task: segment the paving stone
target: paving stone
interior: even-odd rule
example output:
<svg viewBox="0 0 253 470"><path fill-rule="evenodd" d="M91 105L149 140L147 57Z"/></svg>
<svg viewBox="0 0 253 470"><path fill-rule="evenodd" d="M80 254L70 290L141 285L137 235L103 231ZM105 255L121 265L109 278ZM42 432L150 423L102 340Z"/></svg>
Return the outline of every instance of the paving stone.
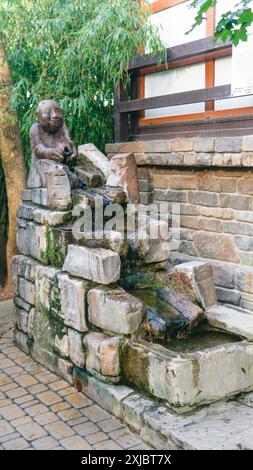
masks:
<svg viewBox="0 0 253 470"><path fill-rule="evenodd" d="M6 392L6 396L9 398L14 399L22 396L27 394L27 391L21 387L17 387L11 390L7 391Z"/></svg>
<svg viewBox="0 0 253 470"><path fill-rule="evenodd" d="M15 399L14 402L18 405L26 404L27 402L31 401L31 395L25 395L20 397Z"/></svg>
<svg viewBox="0 0 253 470"><path fill-rule="evenodd" d="M12 382L6 385L1 387L2 392L6 392L10 390L12 390L19 387L18 386L16 383Z"/></svg>
<svg viewBox="0 0 253 470"><path fill-rule="evenodd" d="M123 423L119 420L112 417L113 418L109 418L100 422L99 421L99 426L102 430L103 431L108 433L121 428L123 427Z"/></svg>
<svg viewBox="0 0 253 470"><path fill-rule="evenodd" d="M0 420L0 436L8 435L9 434L13 433L14 429L13 428L8 422L4 420Z"/></svg>
<svg viewBox="0 0 253 470"><path fill-rule="evenodd" d="M105 451L114 450L122 450L123 448L117 443L111 439L110 440L106 440L102 442L95 444L94 445L95 449L98 450L107 450Z"/></svg>
<svg viewBox="0 0 253 470"><path fill-rule="evenodd" d="M29 445L29 444L24 438L20 437L21 438L13 439L12 439L3 444L4 449L9 450L23 450L30 446Z"/></svg>
<svg viewBox="0 0 253 470"><path fill-rule="evenodd" d="M47 412L47 407L41 404L39 404L26 408L26 412L31 416L36 416L43 413Z"/></svg>
<svg viewBox="0 0 253 470"><path fill-rule="evenodd" d="M70 404L76 408L82 408L86 406L88 406L92 404L92 401L84 395L80 393L76 392L75 393L67 396L66 399Z"/></svg>
<svg viewBox="0 0 253 470"><path fill-rule="evenodd" d="M84 413L90 420L95 422L96 423L110 417L110 414L106 411L99 407L99 406L95 404L85 408Z"/></svg>
<svg viewBox="0 0 253 470"><path fill-rule="evenodd" d="M29 387L36 384L37 382L37 380L33 377L31 375L27 374L28 375L21 375L15 380L23 387Z"/></svg>
<svg viewBox="0 0 253 470"><path fill-rule="evenodd" d="M32 442L32 444L35 449L42 450L50 450L54 448L58 444L56 440L51 436L45 436L47 437L43 437Z"/></svg>
<svg viewBox="0 0 253 470"><path fill-rule="evenodd" d="M59 440L72 435L74 434L74 432L71 427L68 426L68 425L61 421L56 421L45 426L45 429L57 439L59 439Z"/></svg>
<svg viewBox="0 0 253 470"><path fill-rule="evenodd" d="M45 431L40 425L34 422L33 423L29 423L24 425L19 426L17 429L20 434L22 434L23 437L29 441L32 441L40 438L46 436L47 433Z"/></svg>
<svg viewBox="0 0 253 470"><path fill-rule="evenodd" d="M58 412L58 416L64 421L68 421L67 422L77 419L75 418L80 418L81 416L80 412L77 410L72 408L70 409L69 409L61 411Z"/></svg>
<svg viewBox="0 0 253 470"><path fill-rule="evenodd" d="M9 421L20 417L24 416L25 414L21 408L14 404L0 408L0 413L4 419L9 420Z"/></svg>
<svg viewBox="0 0 253 470"><path fill-rule="evenodd" d="M129 432L129 431L125 429L120 429L122 430L117 430L112 432L109 434L112 439L119 443L122 447L126 449L132 446L137 445L141 442L141 440L133 434Z"/></svg>
<svg viewBox="0 0 253 470"><path fill-rule="evenodd" d="M57 391L68 387L69 385L66 381L62 380L58 380L58 381L51 383L49 386L52 390Z"/></svg>
<svg viewBox="0 0 253 470"><path fill-rule="evenodd" d="M89 443L92 444L93 444L107 440L108 435L103 432L98 432L87 436L86 438Z"/></svg>
<svg viewBox="0 0 253 470"><path fill-rule="evenodd" d="M52 411L56 412L61 411L62 411L69 408L70 407L69 403L63 402L61 403L53 404L51 407Z"/></svg>
<svg viewBox="0 0 253 470"><path fill-rule="evenodd" d="M32 394L37 394L44 391L48 390L48 388L43 384L37 384L35 385L31 385L33 386L29 387L29 392Z"/></svg>
<svg viewBox="0 0 253 470"><path fill-rule="evenodd" d="M72 436L61 440L60 442L66 449L71 450L91 450L92 448L82 437L78 436Z"/></svg>
<svg viewBox="0 0 253 470"><path fill-rule="evenodd" d="M20 434L17 432L11 432L13 433L8 433L1 436L0 437L0 444L4 444L3 443L8 441L12 439L15 439L20 437Z"/></svg>
<svg viewBox="0 0 253 470"><path fill-rule="evenodd" d="M79 424L79 425L74 426L74 428L73 428L76 432L82 436L86 436L88 435L99 431L99 428L93 423L89 421L88 422Z"/></svg>
<svg viewBox="0 0 253 470"><path fill-rule="evenodd" d="M11 425L15 427L17 427L24 424L30 423L32 422L32 418L29 416L23 416L23 417L16 419L12 421L11 420Z"/></svg>
<svg viewBox="0 0 253 470"><path fill-rule="evenodd" d="M54 393L56 392L49 391L45 391L37 395L38 399L42 401L45 405L51 405L59 402L61 399L58 394Z"/></svg>
<svg viewBox="0 0 253 470"><path fill-rule="evenodd" d="M51 412L52 411L48 411L37 416L37 415L34 416L34 420L39 423L39 424L43 426L50 423L58 420L58 418L56 414Z"/></svg>
<svg viewBox="0 0 253 470"><path fill-rule="evenodd" d="M88 421L88 418L84 416L80 416L80 417L72 419L69 422L68 420L68 424L71 426L74 426L84 423Z"/></svg>

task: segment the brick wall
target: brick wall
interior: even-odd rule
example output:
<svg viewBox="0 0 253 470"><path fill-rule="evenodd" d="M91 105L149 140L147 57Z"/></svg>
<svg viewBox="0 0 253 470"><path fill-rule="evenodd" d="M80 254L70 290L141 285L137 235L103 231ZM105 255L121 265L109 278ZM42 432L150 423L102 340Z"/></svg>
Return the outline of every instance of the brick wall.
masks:
<svg viewBox="0 0 253 470"><path fill-rule="evenodd" d="M108 144L106 150L109 156L120 152L134 152L138 166L139 183L142 203L147 204L153 202L166 202L170 205L174 202L180 203L181 221L180 250L172 255L176 263L195 258L209 260L213 266L218 298L221 302L230 303L253 311L253 136L246 137L179 139L160 141L132 142L120 144Z"/></svg>

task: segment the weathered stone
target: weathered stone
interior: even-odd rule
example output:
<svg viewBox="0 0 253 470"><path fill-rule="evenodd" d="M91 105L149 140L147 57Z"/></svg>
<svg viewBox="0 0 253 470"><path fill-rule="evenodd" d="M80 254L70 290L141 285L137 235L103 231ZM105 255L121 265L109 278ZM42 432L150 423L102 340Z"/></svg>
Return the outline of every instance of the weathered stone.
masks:
<svg viewBox="0 0 253 470"><path fill-rule="evenodd" d="M71 212L65 211L56 211L48 210L40 208L36 208L33 212L33 220L38 223L43 225L56 226L65 223L71 219Z"/></svg>
<svg viewBox="0 0 253 470"><path fill-rule="evenodd" d="M251 224L245 223L241 223L234 221L226 221L224 222L223 223L223 232L234 234L246 235L253 236L253 225Z"/></svg>
<svg viewBox="0 0 253 470"><path fill-rule="evenodd" d="M92 168L92 170L85 169L81 167L75 167L75 172L89 188L100 186L104 184L105 184L106 180L103 174L98 170L94 168Z"/></svg>
<svg viewBox="0 0 253 470"><path fill-rule="evenodd" d="M134 141L130 142L124 142L119 144L118 151L120 153L128 153L143 152L144 150L144 143L139 141Z"/></svg>
<svg viewBox="0 0 253 470"><path fill-rule="evenodd" d="M32 356L35 360L43 365L54 373L60 376L64 379L71 384L73 383L73 375L72 377L73 369L73 364L69 361L60 357L54 353L43 348L33 343L30 350Z"/></svg>
<svg viewBox="0 0 253 470"><path fill-rule="evenodd" d="M190 282L192 287L196 294L197 298L201 304L203 308L207 308L213 305L217 304L217 300L213 278L212 269L211 265L201 262L196 261L196 262L183 263L179 265L174 268L176 272L180 272L185 274L187 278Z"/></svg>
<svg viewBox="0 0 253 470"><path fill-rule="evenodd" d="M133 393L133 389L122 385L122 386L106 384L100 381L95 378L90 376L86 373L76 368L74 368L73 378L74 384L80 392L81 391L91 399L108 411L110 412L120 419L123 417L122 410L122 401Z"/></svg>
<svg viewBox="0 0 253 470"><path fill-rule="evenodd" d="M119 347L120 341L118 337L111 337L106 335L102 333L95 333L91 332L85 336L84 341L86 352L86 368L89 372L93 373L93 372L101 374L108 377L119 378L120 373L119 354Z"/></svg>
<svg viewBox="0 0 253 470"><path fill-rule="evenodd" d="M16 329L14 329L14 342L18 348L19 347L24 353L29 354L29 351L27 343L28 339L28 336L24 333Z"/></svg>
<svg viewBox="0 0 253 470"><path fill-rule="evenodd" d="M200 222L200 229L215 232L221 232L222 230L222 221L217 219L206 219L202 218Z"/></svg>
<svg viewBox="0 0 253 470"><path fill-rule="evenodd" d="M20 227L25 229L26 227L27 222L26 219L22 219L17 217L16 219L17 225L17 227Z"/></svg>
<svg viewBox="0 0 253 470"><path fill-rule="evenodd" d="M144 152L150 153L154 153L158 152L158 153L162 152L167 153L167 152L171 152L172 148L172 140L155 140L153 141L143 141L143 144L142 142Z"/></svg>
<svg viewBox="0 0 253 470"><path fill-rule="evenodd" d="M175 152L185 152L192 151L193 149L193 139L189 138L185 138L179 137L181 138L177 138L172 141L172 151Z"/></svg>
<svg viewBox="0 0 253 470"><path fill-rule="evenodd" d="M207 138L198 138L194 139L194 151L197 152L213 152L214 150L214 138L209 138L205 137Z"/></svg>
<svg viewBox="0 0 253 470"><path fill-rule="evenodd" d="M17 275L23 277L28 280L32 282L34 282L37 274L37 270L40 265L38 262L31 258L27 256L19 255L12 257L12 273L16 272Z"/></svg>
<svg viewBox="0 0 253 470"><path fill-rule="evenodd" d="M58 275L58 283L60 291L61 305L61 311L64 316L64 323L68 326L82 332L88 331L88 327L86 321L86 298L89 286L88 283L79 279L74 279L65 274L62 273Z"/></svg>
<svg viewBox="0 0 253 470"><path fill-rule="evenodd" d="M188 152L190 153L186 153L183 158L183 164L186 166L192 166L196 165L197 157L196 158L196 153L192 153Z"/></svg>
<svg viewBox="0 0 253 470"><path fill-rule="evenodd" d="M240 167L241 165L242 157L241 153L224 153L223 157L224 159L224 164L225 166L229 166L236 167L236 166Z"/></svg>
<svg viewBox="0 0 253 470"><path fill-rule="evenodd" d="M57 334L55 337L55 348L59 354L65 358L69 356L69 336L65 334L61 337L60 338Z"/></svg>
<svg viewBox="0 0 253 470"><path fill-rule="evenodd" d="M92 144L86 144L78 147L78 158L79 162L83 164L87 167L87 166L91 168L93 167L103 174L105 178L108 178L109 174L109 168L110 162L105 155L101 152Z"/></svg>
<svg viewBox="0 0 253 470"><path fill-rule="evenodd" d="M31 201L31 190L27 189L23 190L21 192L21 200L24 201Z"/></svg>
<svg viewBox="0 0 253 470"><path fill-rule="evenodd" d="M39 205L46 207L49 205L48 200L48 190L45 188L37 188L32 190L31 197L33 203Z"/></svg>
<svg viewBox="0 0 253 470"><path fill-rule="evenodd" d="M28 320L28 326L27 324L28 330L28 337L29 339L33 339L34 338L34 334L35 320L36 312L35 308L32 308L29 313Z"/></svg>
<svg viewBox="0 0 253 470"><path fill-rule="evenodd" d="M30 203L22 203L19 207L17 214L17 217L24 219L31 220L33 216L33 212L36 207L34 204Z"/></svg>
<svg viewBox="0 0 253 470"><path fill-rule="evenodd" d="M241 297L240 293L234 290L227 289L219 287L217 287L216 290L217 296L217 300L218 298L219 302L224 303L236 305L238 306L240 303Z"/></svg>
<svg viewBox="0 0 253 470"><path fill-rule="evenodd" d="M149 263L160 262L168 259L170 255L171 247L170 238L171 240L171 235L168 228L168 223L162 220L151 219L153 217L146 216L139 213L138 216L138 232L133 232L128 234L128 238L137 251L140 257L144 258L145 263Z"/></svg>
<svg viewBox="0 0 253 470"><path fill-rule="evenodd" d="M68 272L69 274L103 284L108 284L118 281L120 274L120 258L118 254L112 251L101 248L92 248L80 247L72 245L69 245L68 249L68 253L64 263L63 270Z"/></svg>
<svg viewBox="0 0 253 470"><path fill-rule="evenodd" d="M200 256L206 258L235 262L239 262L239 257L236 249L234 243L232 236L223 234L218 234L207 232L200 231L193 234L193 239L196 247Z"/></svg>
<svg viewBox="0 0 253 470"><path fill-rule="evenodd" d="M17 232L16 239L17 245L19 252L25 255L29 255L30 254L29 245L29 241L28 232L26 228L18 227Z"/></svg>
<svg viewBox="0 0 253 470"><path fill-rule="evenodd" d="M140 432L144 425L143 414L152 410L155 409L155 405L153 401L149 399L138 393L134 393L125 399L122 404L123 412L123 416L125 423L137 432Z"/></svg>
<svg viewBox="0 0 253 470"><path fill-rule="evenodd" d="M166 174L160 173L162 174L154 173L152 178L154 187L157 188L166 189L168 188L177 190L182 189L182 190L191 189L196 189L197 187L197 176L195 175L186 175Z"/></svg>
<svg viewBox="0 0 253 470"><path fill-rule="evenodd" d="M83 345L83 335L76 331L71 329L68 330L69 342L69 355L72 362L77 366L81 368L85 367L85 355Z"/></svg>
<svg viewBox="0 0 253 470"><path fill-rule="evenodd" d="M212 263L212 267L215 285L228 288L234 288L234 273L235 269L234 266L222 263L216 262Z"/></svg>
<svg viewBox="0 0 253 470"><path fill-rule="evenodd" d="M209 206L218 206L219 204L219 195L213 192L209 192L203 191L204 192L198 191L189 191L188 196L188 202L193 204L197 204Z"/></svg>
<svg viewBox="0 0 253 470"><path fill-rule="evenodd" d="M252 251L253 249L253 237L247 237L239 236L235 236L234 239L237 247L242 250L247 251Z"/></svg>
<svg viewBox="0 0 253 470"><path fill-rule="evenodd" d="M17 308L15 308L14 313L14 322L16 327L23 332L27 334L28 330L28 312L24 310Z"/></svg>
<svg viewBox="0 0 253 470"><path fill-rule="evenodd" d="M14 303L19 309L24 310L27 312L29 312L31 308L31 305L26 302L21 298L17 296L15 297L14 298Z"/></svg>
<svg viewBox="0 0 253 470"><path fill-rule="evenodd" d="M90 234L90 238L86 235L84 239L80 240L79 243L90 248L102 248L109 249L116 252L122 257L126 257L128 252L128 245L127 241L124 237L124 233L114 230L106 230L102 231L97 231Z"/></svg>
<svg viewBox="0 0 253 470"><path fill-rule="evenodd" d="M46 173L46 185L48 193L48 207L54 209L58 209L65 210L69 208L71 204L72 199L71 198L71 189L69 179L64 169L59 169L57 170L51 170Z"/></svg>
<svg viewBox="0 0 253 470"><path fill-rule="evenodd" d="M57 275L60 271L55 268L51 267L39 266L37 269L37 275L35 281L35 304L37 309L41 309L41 308L45 311L49 311L54 310L54 313L61 314L60 310L59 299L59 290L57 286Z"/></svg>
<svg viewBox="0 0 253 470"><path fill-rule="evenodd" d="M153 192L140 192L140 204L142 204L147 205L152 203L153 201Z"/></svg>
<svg viewBox="0 0 253 470"><path fill-rule="evenodd" d="M108 186L122 187L126 193L128 198L129 203L139 203L139 191L137 173L137 168L135 159L134 155L129 153L130 154L120 154L116 155L111 159L110 164L110 170L109 175L107 181Z"/></svg>
<svg viewBox="0 0 253 470"><path fill-rule="evenodd" d="M225 166L224 159L224 154L220 153L222 154L217 153L213 155L212 164L214 166L220 167L221 166Z"/></svg>
<svg viewBox="0 0 253 470"><path fill-rule="evenodd" d="M29 254L36 259L40 261L43 261L43 253L46 252L47 246L47 228L48 227L37 224L38 223L29 222L27 225L27 232L29 247Z"/></svg>
<svg viewBox="0 0 253 470"><path fill-rule="evenodd" d="M253 318L252 314L244 312L237 311L227 307L221 306L216 306L211 308L206 311L206 316L209 324L214 327L227 331L231 333L239 335L246 338L251 341L253 340Z"/></svg>
<svg viewBox="0 0 253 470"><path fill-rule="evenodd" d="M216 137L215 140L215 151L219 153L232 152L239 152L241 151L242 143L242 139L239 137Z"/></svg>
<svg viewBox="0 0 253 470"><path fill-rule="evenodd" d="M181 191L165 190L157 190L155 189L153 193L154 201L163 201L183 203L187 202L187 198L186 193L185 191Z"/></svg>
<svg viewBox="0 0 253 470"><path fill-rule="evenodd" d="M106 144L105 148L105 152L106 154L110 153L111 154L118 153L119 148L119 144L117 143L109 143L107 144Z"/></svg>
<svg viewBox="0 0 253 470"><path fill-rule="evenodd" d="M120 288L108 290L96 288L97 289L91 289L88 294L89 312L89 319L92 324L106 330L121 334L131 334L135 332L144 318L144 310L142 302L141 302Z"/></svg>
<svg viewBox="0 0 253 470"><path fill-rule="evenodd" d="M179 292L174 291L167 288L163 289L159 289L158 294L161 299L165 301L168 305L173 307L177 313L182 315L178 316L178 322L172 320L171 325L167 322L173 335L174 332L173 327L176 331L179 325L183 323L183 328L190 331L197 327L204 319L204 314L203 310L200 306L188 299L188 297ZM202 283L200 283L200 284L202 288ZM186 287L189 289L189 286Z"/></svg>
<svg viewBox="0 0 253 470"><path fill-rule="evenodd" d="M235 285L238 290L245 292L252 293L253 295L253 268L241 267L243 268L238 268L235 272Z"/></svg>
<svg viewBox="0 0 253 470"><path fill-rule="evenodd" d="M248 252L240 252L239 257L240 255L240 260L241 264L247 265L249 266L253 266L253 254Z"/></svg>
<svg viewBox="0 0 253 470"><path fill-rule="evenodd" d="M244 153L243 151L242 156L242 166L248 167L252 167L253 165L253 154L252 152L250 153L246 153L248 152Z"/></svg>
<svg viewBox="0 0 253 470"><path fill-rule="evenodd" d="M253 150L253 136L251 135L247 136L243 136L242 143L242 148L243 152L248 152L246 151L252 152Z"/></svg>
<svg viewBox="0 0 253 470"><path fill-rule="evenodd" d="M238 210L252 210L252 198L247 196L221 194L220 197L220 203L221 207L229 207Z"/></svg>
<svg viewBox="0 0 253 470"><path fill-rule="evenodd" d="M34 285L32 282L28 281L25 279L20 277L19 282L19 287L20 297L26 301L28 303L32 305L34 305L35 301L35 290Z"/></svg>
<svg viewBox="0 0 253 470"><path fill-rule="evenodd" d="M202 166L211 166L212 162L212 156L214 156L210 153L197 153L196 158L196 164Z"/></svg>

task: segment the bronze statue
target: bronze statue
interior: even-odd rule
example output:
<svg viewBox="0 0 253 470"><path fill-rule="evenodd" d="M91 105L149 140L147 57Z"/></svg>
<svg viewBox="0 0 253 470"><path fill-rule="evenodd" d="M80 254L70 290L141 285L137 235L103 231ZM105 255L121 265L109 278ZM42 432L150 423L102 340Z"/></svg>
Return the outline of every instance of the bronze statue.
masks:
<svg viewBox="0 0 253 470"><path fill-rule="evenodd" d="M32 126L30 130L30 136L32 155L32 163L39 159L47 159L70 166L72 165L75 160L77 153L76 148L70 137L68 129L64 122L61 109L55 100L46 100L39 103L36 113L37 121Z"/></svg>

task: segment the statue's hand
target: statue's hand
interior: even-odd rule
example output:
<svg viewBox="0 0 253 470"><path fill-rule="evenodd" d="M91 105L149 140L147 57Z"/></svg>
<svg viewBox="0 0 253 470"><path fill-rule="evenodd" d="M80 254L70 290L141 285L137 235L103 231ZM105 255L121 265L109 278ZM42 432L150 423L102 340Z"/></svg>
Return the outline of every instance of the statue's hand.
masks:
<svg viewBox="0 0 253 470"><path fill-rule="evenodd" d="M58 147L56 148L50 148L44 151L44 157L55 161L58 162L62 162L64 161L64 157L61 153L59 148Z"/></svg>

